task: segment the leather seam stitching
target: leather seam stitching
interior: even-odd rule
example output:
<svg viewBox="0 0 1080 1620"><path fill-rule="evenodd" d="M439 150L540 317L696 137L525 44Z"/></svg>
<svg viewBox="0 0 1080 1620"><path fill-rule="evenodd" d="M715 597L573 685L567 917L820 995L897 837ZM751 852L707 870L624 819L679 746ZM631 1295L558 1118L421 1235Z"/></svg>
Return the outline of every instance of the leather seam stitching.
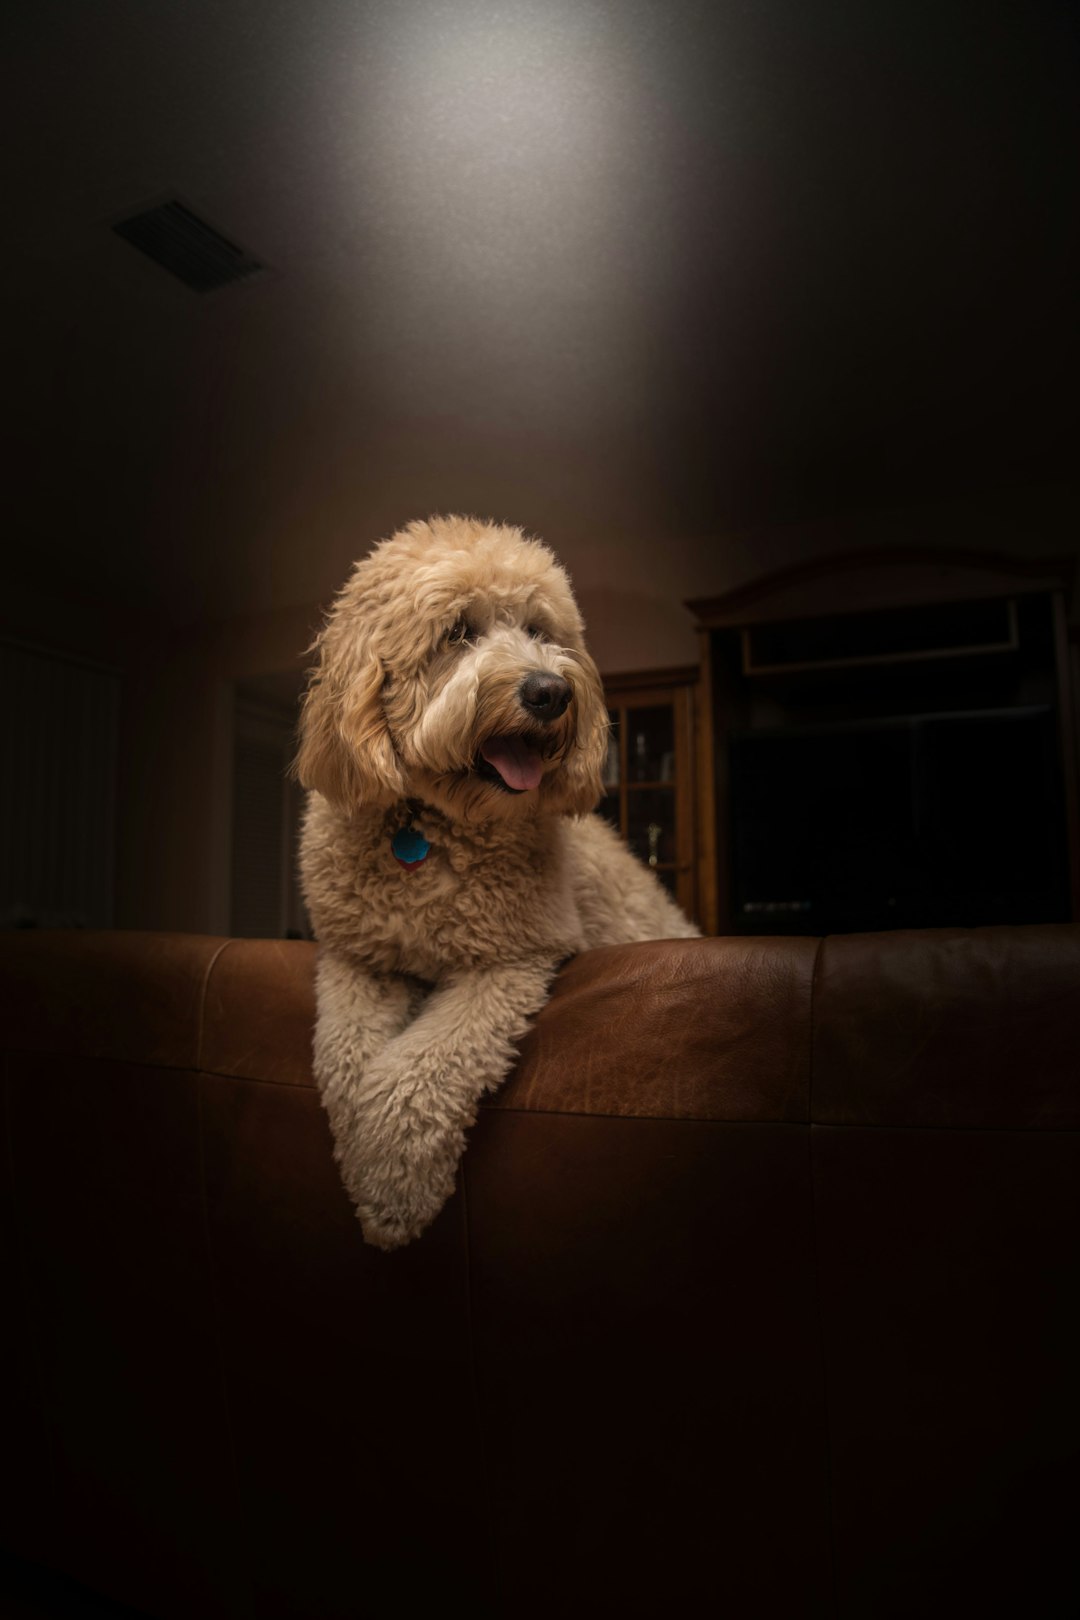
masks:
<svg viewBox="0 0 1080 1620"><path fill-rule="evenodd" d="M212 973L222 954L234 941L226 940L220 944L207 963L203 974L199 997L194 1069L202 1070L203 1066L202 1062L205 1025L205 1011L207 995Z"/></svg>

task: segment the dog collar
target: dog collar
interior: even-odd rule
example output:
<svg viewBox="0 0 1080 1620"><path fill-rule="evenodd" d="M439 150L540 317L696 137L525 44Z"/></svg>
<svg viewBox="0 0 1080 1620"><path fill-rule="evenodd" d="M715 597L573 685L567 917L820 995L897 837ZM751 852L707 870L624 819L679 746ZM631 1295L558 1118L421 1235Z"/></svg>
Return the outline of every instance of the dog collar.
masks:
<svg viewBox="0 0 1080 1620"><path fill-rule="evenodd" d="M412 871L419 867L428 856L431 846L429 842L419 830L412 825L420 805L414 809L410 803L408 821L395 832L391 840L391 850L398 863L407 871Z"/></svg>

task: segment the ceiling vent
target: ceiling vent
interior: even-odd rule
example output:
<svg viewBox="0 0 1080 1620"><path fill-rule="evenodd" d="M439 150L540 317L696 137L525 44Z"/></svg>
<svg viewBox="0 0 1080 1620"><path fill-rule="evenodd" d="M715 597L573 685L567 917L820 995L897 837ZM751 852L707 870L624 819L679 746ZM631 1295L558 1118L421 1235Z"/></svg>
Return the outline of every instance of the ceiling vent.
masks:
<svg viewBox="0 0 1080 1620"><path fill-rule="evenodd" d="M221 235L181 203L173 199L123 219L112 226L116 233L194 290L205 293L249 277L265 269L260 261Z"/></svg>

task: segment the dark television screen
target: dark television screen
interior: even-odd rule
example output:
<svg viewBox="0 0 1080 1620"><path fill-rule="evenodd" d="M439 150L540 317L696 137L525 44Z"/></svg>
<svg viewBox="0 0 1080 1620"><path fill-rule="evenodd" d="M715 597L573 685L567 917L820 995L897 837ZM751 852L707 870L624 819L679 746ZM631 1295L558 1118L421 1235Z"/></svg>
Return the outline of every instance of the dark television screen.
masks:
<svg viewBox="0 0 1080 1620"><path fill-rule="evenodd" d="M1068 919L1065 831L1054 711L1042 706L1004 711L920 716L871 723L742 734L731 738L731 875L734 925L741 932L819 933L921 927L1057 921Z"/></svg>

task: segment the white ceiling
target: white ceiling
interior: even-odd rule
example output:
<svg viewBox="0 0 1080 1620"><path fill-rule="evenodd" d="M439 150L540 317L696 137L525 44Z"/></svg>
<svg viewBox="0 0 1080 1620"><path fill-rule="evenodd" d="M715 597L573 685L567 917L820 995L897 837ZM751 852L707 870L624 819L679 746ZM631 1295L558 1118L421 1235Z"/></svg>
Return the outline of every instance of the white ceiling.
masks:
<svg viewBox="0 0 1080 1620"><path fill-rule="evenodd" d="M1076 60L1067 4L968 0L386 0L23 0L6 8L3 165L9 248L3 269L14 575L35 589L145 605L181 622L326 600L366 545L410 517L455 508L522 523L551 540L600 611L676 619L681 596L705 594L786 556L783 536L838 514L954 500L1063 479L1073 458ZM264 278L200 297L113 235L110 221L173 194L272 267Z"/></svg>

